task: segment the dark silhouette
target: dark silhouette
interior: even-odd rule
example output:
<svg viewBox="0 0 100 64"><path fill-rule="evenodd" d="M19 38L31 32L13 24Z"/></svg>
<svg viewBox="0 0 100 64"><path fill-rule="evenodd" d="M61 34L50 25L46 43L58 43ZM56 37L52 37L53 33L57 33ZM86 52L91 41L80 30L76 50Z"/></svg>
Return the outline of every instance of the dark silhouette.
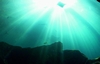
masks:
<svg viewBox="0 0 100 64"><path fill-rule="evenodd" d="M96 0L99 2L100 2L100 0Z"/></svg>
<svg viewBox="0 0 100 64"><path fill-rule="evenodd" d="M100 60L100 57L96 59L90 60L83 54L81 52L77 50L64 50L62 49L63 47L61 42L56 42L50 45L46 45L33 48L24 48L17 46L13 46L8 44L4 42L0 42L0 64L99 64Z"/></svg>

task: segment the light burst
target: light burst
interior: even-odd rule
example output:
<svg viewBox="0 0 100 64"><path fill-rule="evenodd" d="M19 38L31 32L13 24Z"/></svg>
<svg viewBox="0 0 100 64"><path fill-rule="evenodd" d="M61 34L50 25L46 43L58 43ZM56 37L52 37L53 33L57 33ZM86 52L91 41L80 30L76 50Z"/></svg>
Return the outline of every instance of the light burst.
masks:
<svg viewBox="0 0 100 64"><path fill-rule="evenodd" d="M5 13L0 13L3 15L1 17L5 19L5 16L11 16L11 18L6 20L6 23L8 20L9 24L6 24L5 27L1 28L0 31L0 40L8 41L12 42L16 42L16 44L19 44L23 42L23 44L29 42L29 43L33 42L37 42L33 45L29 45L32 47L36 45L36 46L41 45L43 45L43 42L49 42L46 44L50 44L50 42L60 41L63 42L64 46L64 49L77 49L82 50L82 51L87 49L93 52L90 53L96 52L94 51L93 50L93 46L95 50L99 50L100 48L100 46L98 46L98 42L100 42L100 12L97 11L100 9L100 5L94 1L93 0L89 1L91 0L16 0L15 2L15 0L5 5L2 5L7 12ZM2 34L5 34L5 32L10 33L7 35L5 35L2 37L1 38ZM3 26L4 26L5 21L4 23L3 21L0 25ZM94 4L90 4L91 1ZM95 47L96 45L97 47L97 48ZM91 57L90 55L89 57Z"/></svg>

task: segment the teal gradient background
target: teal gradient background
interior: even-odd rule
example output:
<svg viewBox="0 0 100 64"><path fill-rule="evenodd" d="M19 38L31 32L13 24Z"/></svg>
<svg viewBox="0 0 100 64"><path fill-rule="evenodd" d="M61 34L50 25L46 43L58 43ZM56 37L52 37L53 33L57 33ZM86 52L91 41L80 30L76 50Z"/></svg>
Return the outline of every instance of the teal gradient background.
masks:
<svg viewBox="0 0 100 64"><path fill-rule="evenodd" d="M70 50L79 50L86 55L86 56L91 59L100 56L100 3L99 3L95 0L76 0L72 2L72 1L60 1L61 2L62 2L66 5L63 7L61 7L58 5L57 4L59 1L60 0L22 0L0 0L0 41L3 41L8 43L12 45L15 45L23 47L34 47L38 46L51 44L57 41L61 41L63 44L63 49Z"/></svg>

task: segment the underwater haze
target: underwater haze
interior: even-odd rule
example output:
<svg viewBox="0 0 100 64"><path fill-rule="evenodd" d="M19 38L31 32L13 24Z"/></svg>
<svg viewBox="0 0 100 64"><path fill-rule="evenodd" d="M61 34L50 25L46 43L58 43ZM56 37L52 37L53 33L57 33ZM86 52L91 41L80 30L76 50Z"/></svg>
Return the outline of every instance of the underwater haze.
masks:
<svg viewBox="0 0 100 64"><path fill-rule="evenodd" d="M66 50L79 50L89 58L92 59L96 57L100 56L100 3L95 0L56 0L0 0L0 41L3 41L8 43L12 45L19 46L26 48L27 47L31 47L31 48L44 45L48 45L53 43L57 41L61 41L63 44L63 49Z"/></svg>

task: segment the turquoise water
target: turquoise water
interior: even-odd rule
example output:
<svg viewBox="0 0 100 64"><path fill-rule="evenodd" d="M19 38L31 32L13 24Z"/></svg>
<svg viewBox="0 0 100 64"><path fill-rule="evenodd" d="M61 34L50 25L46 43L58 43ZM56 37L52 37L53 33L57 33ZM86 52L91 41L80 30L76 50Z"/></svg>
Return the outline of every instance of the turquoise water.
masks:
<svg viewBox="0 0 100 64"><path fill-rule="evenodd" d="M86 56L91 59L100 56L100 3L99 3L95 0L73 0L73 2L69 1L49 0L28 0L0 0L0 41L4 41L10 44L19 46L24 47L34 47L38 46L51 44L57 41L61 41L63 44L63 49L73 50L79 50L86 55ZM61 6L57 3L60 2L66 5L62 6Z"/></svg>

